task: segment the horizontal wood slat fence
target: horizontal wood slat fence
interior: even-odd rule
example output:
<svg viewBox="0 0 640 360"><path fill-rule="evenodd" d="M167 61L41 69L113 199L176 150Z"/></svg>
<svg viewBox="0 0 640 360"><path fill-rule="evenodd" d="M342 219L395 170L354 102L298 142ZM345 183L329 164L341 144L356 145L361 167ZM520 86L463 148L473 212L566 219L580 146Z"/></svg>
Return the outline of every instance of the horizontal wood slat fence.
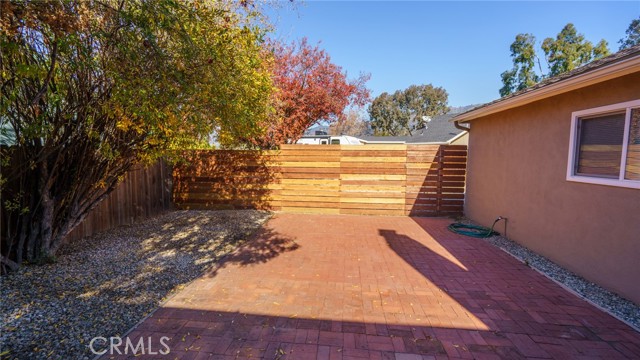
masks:
<svg viewBox="0 0 640 360"><path fill-rule="evenodd" d="M218 209L251 208L310 213L431 216L458 216L463 212L467 151L466 145L389 145L286 145L277 151L210 150L185 152L187 163L174 167L174 184L173 201L177 207L185 209Z"/></svg>
<svg viewBox="0 0 640 360"><path fill-rule="evenodd" d="M172 174L171 170L163 160L145 168L141 167L130 171L123 180L109 196L100 202L98 206L92 210L82 223L75 228L66 238L67 241L79 239L121 225L127 225L154 215L162 213L172 208L171 199L171 192Z"/></svg>

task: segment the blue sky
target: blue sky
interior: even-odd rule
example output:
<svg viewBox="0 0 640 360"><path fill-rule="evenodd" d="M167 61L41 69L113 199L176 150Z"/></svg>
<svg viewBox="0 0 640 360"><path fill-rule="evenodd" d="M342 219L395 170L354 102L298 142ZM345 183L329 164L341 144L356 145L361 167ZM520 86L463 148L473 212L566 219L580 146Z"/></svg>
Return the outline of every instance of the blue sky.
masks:
<svg viewBox="0 0 640 360"><path fill-rule="evenodd" d="M405 88L412 84L431 84L444 87L448 92L451 107L488 102L499 97L498 91L501 86L500 73L512 67L509 47L518 33L533 33L539 44L547 37L554 37L567 23L572 22L580 33L594 43L603 38L609 42L609 48L614 52L618 50L618 43L632 20L640 15L640 1L614 2L542 2L501 1L497 2L439 2L351 1L347 2L329 1L310 1L293 6L283 5L280 9L268 11L276 28L274 37L287 41L307 37L312 45L318 42L330 55L334 63L341 66L352 78L362 72L372 74L368 84L373 96Z"/></svg>

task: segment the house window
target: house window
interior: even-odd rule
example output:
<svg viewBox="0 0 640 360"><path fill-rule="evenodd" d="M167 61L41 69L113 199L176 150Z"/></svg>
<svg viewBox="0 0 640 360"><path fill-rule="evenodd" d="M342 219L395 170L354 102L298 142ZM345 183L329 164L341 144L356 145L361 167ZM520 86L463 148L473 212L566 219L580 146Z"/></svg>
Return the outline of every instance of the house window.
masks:
<svg viewBox="0 0 640 360"><path fill-rule="evenodd" d="M338 144L339 146L340 142L340 139L331 139L331 144Z"/></svg>
<svg viewBox="0 0 640 360"><path fill-rule="evenodd" d="M570 146L567 174L567 180L606 185L636 188L640 188L640 100L639 100L575 112L572 115Z"/></svg>

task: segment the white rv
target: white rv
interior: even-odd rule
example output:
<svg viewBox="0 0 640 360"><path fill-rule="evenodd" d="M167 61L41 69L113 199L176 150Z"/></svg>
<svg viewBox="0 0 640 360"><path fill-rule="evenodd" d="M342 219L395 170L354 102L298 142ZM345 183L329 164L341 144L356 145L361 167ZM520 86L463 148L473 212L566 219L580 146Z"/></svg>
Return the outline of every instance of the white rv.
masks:
<svg viewBox="0 0 640 360"><path fill-rule="evenodd" d="M307 135L300 138L296 143L297 144L322 145L364 145L359 139L352 136L342 135L338 136L324 135Z"/></svg>

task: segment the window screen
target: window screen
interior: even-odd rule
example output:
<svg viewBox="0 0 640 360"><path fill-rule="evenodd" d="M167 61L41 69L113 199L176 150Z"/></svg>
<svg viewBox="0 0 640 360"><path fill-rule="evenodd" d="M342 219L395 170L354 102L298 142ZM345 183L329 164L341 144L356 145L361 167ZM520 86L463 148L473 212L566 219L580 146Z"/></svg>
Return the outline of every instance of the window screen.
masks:
<svg viewBox="0 0 640 360"><path fill-rule="evenodd" d="M629 135L625 171L625 179L630 180L640 180L640 108L631 109Z"/></svg>
<svg viewBox="0 0 640 360"><path fill-rule="evenodd" d="M577 159L575 173L581 175L585 175L610 178L619 178L620 172L620 165L622 153L622 147L624 135L625 113L620 113L610 114L591 117L579 118L579 145L577 149Z"/></svg>

